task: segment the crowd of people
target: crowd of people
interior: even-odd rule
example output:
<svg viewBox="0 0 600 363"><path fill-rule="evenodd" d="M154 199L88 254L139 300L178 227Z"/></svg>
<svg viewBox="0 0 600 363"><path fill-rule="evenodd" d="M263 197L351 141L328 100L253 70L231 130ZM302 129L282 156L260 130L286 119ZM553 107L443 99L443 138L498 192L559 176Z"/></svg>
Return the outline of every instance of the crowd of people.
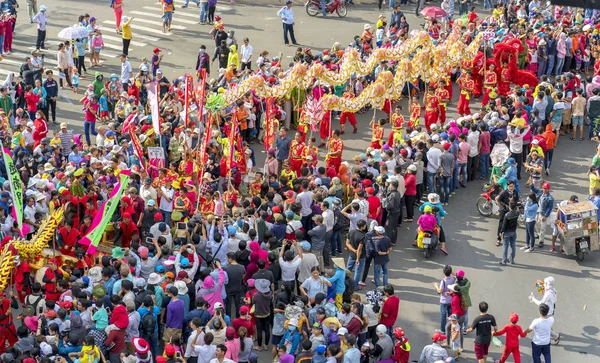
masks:
<svg viewBox="0 0 600 363"><path fill-rule="evenodd" d="M523 179L531 190L524 205L527 245L520 249L528 253L544 246L547 226L552 229L552 253L559 236L551 214L555 204L548 180L559 135L563 143L597 138L600 109L600 75L595 75L598 35L598 10L571 9L512 0L490 7L491 14L477 15L469 0L460 2L464 42L471 42L479 32L493 30L498 37L481 48L488 53L504 38L520 39L527 48L519 57L519 69L533 71L540 83L535 87L515 87L498 96L493 77L476 87L467 70L457 66L446 79L428 85L419 80L407 86L408 110L392 99L372 122L372 142L366 152L351 156L344 152L346 121L358 130L354 112L327 113L314 137L308 128L303 109L307 99L320 99L326 92L353 99L384 71L395 71L396 64L383 60L371 73L334 87L319 83L292 96L292 113L285 113L285 100L277 100L271 115L281 123L273 142L264 146L266 102L252 91L210 116L206 113L181 119L185 104L185 78L168 81L160 68L161 48L136 68L128 60L131 18L123 15L123 0L113 0L117 31L123 38L120 74L97 73L82 94L84 133L76 135L64 121L54 133L49 130L49 112L56 123L56 96L64 81L78 93L78 80L85 78L85 54L90 54L90 68L98 65L102 37L94 16L82 15L80 25L91 29L90 37L58 46L59 76L45 68L38 49L31 52L19 75L9 76L0 89L1 138L4 146L9 148L25 188L23 218L32 239L44 219L61 207L65 218L56 232L53 254L36 280L35 261L19 260L12 287L0 295L0 350L2 362L188 362L192 363L255 362L270 354L274 362L407 362L418 357L420 363L453 362L461 356L464 336L475 330L474 352L479 363L486 361L493 336L507 334L502 363L511 354L519 361L519 338L533 331L532 350L533 362L550 361L550 344L560 342L560 335L552 331L556 294L553 277L544 279L543 299L529 298L539 306L539 317L524 331L513 313L507 325L499 330L486 302L479 302L479 315L468 322L471 285L464 272L445 265L441 282L435 286L440 299L440 326L421 353L411 353L410 333L397 325L400 300L387 276L400 226L410 226L415 246L423 247L423 233L435 232L446 256L452 248L443 230L444 207L466 186L479 188L483 180L496 187L500 214L496 245L505 248L500 264L515 263L518 211ZM257 56L247 37L239 48L233 29L226 32L224 20L213 14L217 2L200 1L200 22L211 24L215 42L214 55L202 44L194 72L207 79L207 92L222 93L249 75L262 75L270 86L280 83L294 63L320 63L332 71L339 70L344 51L339 42L321 52L299 47L290 66L264 49ZM381 14L374 28L368 23L350 45L366 57L377 47L392 47L413 36L400 5L393 5L390 19ZM80 240L90 232L93 220L111 196L124 169L132 173L97 256L88 255ZM3 244L21 235L11 210L14 203L4 159L0 161L0 175L3 179L0 203ZM427 20L424 29L440 44L453 24L454 2L443 1L449 17ZM600 146L589 170L591 200L600 208ZM30 20L38 25L38 48L44 49L46 6L30 13ZM158 83L159 128L152 122L148 84ZM289 1L278 13L293 44L293 5ZM174 3L162 0L164 31L168 31ZM506 165L490 165L497 145L507 150ZM446 120L446 108L458 98L460 118ZM472 115L468 103L481 96L483 104ZM452 97L453 82L461 87L460 97ZM258 161L259 147L267 152L264 164ZM24 307L18 323L11 312ZM214 78L210 66L217 60L219 67ZM234 114L240 128L231 133ZM574 196L563 204L579 201Z"/></svg>

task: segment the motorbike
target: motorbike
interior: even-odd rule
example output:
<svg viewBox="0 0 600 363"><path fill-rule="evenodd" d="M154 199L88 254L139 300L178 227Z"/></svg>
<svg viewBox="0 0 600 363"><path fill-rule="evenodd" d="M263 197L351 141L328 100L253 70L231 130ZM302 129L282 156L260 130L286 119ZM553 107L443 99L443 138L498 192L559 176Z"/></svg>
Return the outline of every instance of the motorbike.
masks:
<svg viewBox="0 0 600 363"><path fill-rule="evenodd" d="M422 239L423 246L422 251L425 258L428 259L431 255L437 248L438 242L438 238L436 234L432 231L423 231L424 235L423 236L423 241Z"/></svg>
<svg viewBox="0 0 600 363"><path fill-rule="evenodd" d="M326 5L326 13L329 14L337 13L338 16L344 18L347 14L347 7L344 0L334 0L327 4ZM321 1L317 0L308 0L305 5L306 12L309 16L314 17L322 13Z"/></svg>
<svg viewBox="0 0 600 363"><path fill-rule="evenodd" d="M476 202L477 208L480 214L487 217L491 216L492 214L496 215L500 215L500 209L496 202L495 197L501 192L501 188L498 185L486 184L484 191L480 196ZM520 201L516 204L519 211L518 225L524 229L525 224L524 211L524 204Z"/></svg>

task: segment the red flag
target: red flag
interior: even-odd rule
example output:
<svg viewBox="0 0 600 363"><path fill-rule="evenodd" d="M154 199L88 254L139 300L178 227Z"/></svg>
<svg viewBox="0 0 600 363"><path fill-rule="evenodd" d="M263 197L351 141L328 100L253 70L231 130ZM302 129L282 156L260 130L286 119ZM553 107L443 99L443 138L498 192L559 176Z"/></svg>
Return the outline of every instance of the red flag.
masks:
<svg viewBox="0 0 600 363"><path fill-rule="evenodd" d="M229 145L229 155L227 164L228 168L230 170L233 160L234 162L235 144L235 134L239 134L238 123L237 118L235 112L232 117L230 134L228 135Z"/></svg>
<svg viewBox="0 0 600 363"><path fill-rule="evenodd" d="M266 152L272 146L275 140L276 128L277 123L274 116L275 103L275 99L271 97L266 99L265 124L265 136L263 141Z"/></svg>
<svg viewBox="0 0 600 363"><path fill-rule="evenodd" d="M184 111L184 123L186 128L188 127L189 121L189 107L192 101L193 95L193 78L192 76L188 74L185 79L186 83L185 96L185 101L184 99L185 104Z"/></svg>
<svg viewBox="0 0 600 363"><path fill-rule="evenodd" d="M212 122L213 122L212 117L212 113L210 113L207 122L204 133L204 137L200 146L200 151L199 155L201 165L205 165L208 159L207 150L209 143L210 140L212 136L211 134Z"/></svg>
<svg viewBox="0 0 600 363"><path fill-rule="evenodd" d="M137 136L136 132L132 129L130 133L131 137L131 141L133 145L133 149L134 153L138 158L140 161L141 167L144 171L146 168L146 164L144 159L144 155L142 146Z"/></svg>
<svg viewBox="0 0 600 363"><path fill-rule="evenodd" d="M196 87L195 96L197 102L198 108L198 119L200 123L203 117L203 113L205 97L206 75L206 69L202 68L200 72L200 77L198 86Z"/></svg>
<svg viewBox="0 0 600 363"><path fill-rule="evenodd" d="M121 133L124 134L128 133L135 127L136 123L137 113L131 113L124 121Z"/></svg>

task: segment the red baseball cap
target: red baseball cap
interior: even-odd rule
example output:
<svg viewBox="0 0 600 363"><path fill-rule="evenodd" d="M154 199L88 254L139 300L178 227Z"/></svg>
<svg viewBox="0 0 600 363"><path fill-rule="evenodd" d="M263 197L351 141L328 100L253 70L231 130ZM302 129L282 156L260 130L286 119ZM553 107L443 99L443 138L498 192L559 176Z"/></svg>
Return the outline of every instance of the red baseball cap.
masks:
<svg viewBox="0 0 600 363"><path fill-rule="evenodd" d="M161 50L160 48L154 48L153 51L154 53L158 53L162 51Z"/></svg>
<svg viewBox="0 0 600 363"><path fill-rule="evenodd" d="M518 314L514 313L511 313L509 319L511 323L515 324L519 321L519 317Z"/></svg>
<svg viewBox="0 0 600 363"><path fill-rule="evenodd" d="M165 347L165 354L167 357L171 357L175 355L175 349L173 345L169 344L168 343Z"/></svg>
<svg viewBox="0 0 600 363"><path fill-rule="evenodd" d="M432 335L432 340L435 342L446 340L447 337L443 334L441 332L437 332Z"/></svg>

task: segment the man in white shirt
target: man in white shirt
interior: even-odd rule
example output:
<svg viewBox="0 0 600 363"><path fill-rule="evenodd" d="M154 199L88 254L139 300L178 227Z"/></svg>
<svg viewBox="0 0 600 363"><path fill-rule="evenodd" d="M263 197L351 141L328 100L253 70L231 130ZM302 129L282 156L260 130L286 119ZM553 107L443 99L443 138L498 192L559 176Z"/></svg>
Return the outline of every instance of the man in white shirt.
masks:
<svg viewBox="0 0 600 363"><path fill-rule="evenodd" d="M479 141L480 133L477 128L477 125L473 125L467 137L467 142L470 146L467 165L468 177L468 181L472 181L475 180L476 169L479 164Z"/></svg>
<svg viewBox="0 0 600 363"><path fill-rule="evenodd" d="M120 80L122 84L123 88L123 89L127 93L129 82L130 77L131 79L132 67L130 63L127 59L127 55L123 54L122 53L120 57L121 63L121 73Z"/></svg>
<svg viewBox="0 0 600 363"><path fill-rule="evenodd" d="M223 344L218 344L216 347L216 353L215 351L216 358L212 359L209 363L234 363L234 361L225 357L225 355L227 351L227 347Z"/></svg>
<svg viewBox="0 0 600 363"><path fill-rule="evenodd" d="M532 343L532 357L534 362L541 362L541 357L543 354L545 362L551 362L550 344L551 334L554 318L548 316L549 310L550 310L548 305L542 303L539 306L539 311L540 317L533 320L529 328L525 330L525 333L533 332Z"/></svg>
<svg viewBox="0 0 600 363"><path fill-rule="evenodd" d="M168 178L165 182L165 186L161 187L158 191L158 195L160 198L159 210L163 215L163 220L167 225L171 226L171 214L173 210L173 204L174 190L171 185L172 181Z"/></svg>
<svg viewBox="0 0 600 363"><path fill-rule="evenodd" d="M439 140L439 135L434 135L437 140L433 138L427 141L427 144L429 149L426 154L428 162L427 169L427 179L430 193L436 193L435 182L435 177L440 167L440 156L442 153L440 149L433 145Z"/></svg>
<svg viewBox="0 0 600 363"><path fill-rule="evenodd" d="M48 20L48 16L46 12L47 8L45 5L42 5L39 12L34 16L33 20L37 25L37 30L36 49L48 49L45 47L46 29Z"/></svg>
<svg viewBox="0 0 600 363"><path fill-rule="evenodd" d="M299 245L297 241L293 241L293 245L296 250L298 255L294 257L294 252L290 249L285 252L285 247L280 247L279 262L280 266L282 275L282 281L287 284L291 291L294 291L294 283L296 279L296 272L302 261L303 255L302 250Z"/></svg>
<svg viewBox="0 0 600 363"><path fill-rule="evenodd" d="M246 69L251 70L251 68L253 48L249 43L249 39L247 37L243 39L243 44L240 49L241 57L241 69L242 71Z"/></svg>
<svg viewBox="0 0 600 363"><path fill-rule="evenodd" d="M288 35L289 34L293 45L299 45L296 40L294 34L294 24L295 26L293 10L291 9L292 5L292 0L287 0L284 7L278 11L277 16L282 19L284 40L285 45L289 46Z"/></svg>
<svg viewBox="0 0 600 363"><path fill-rule="evenodd" d="M26 127L23 131L22 134L24 138L24 143L26 148L30 150L32 150L33 146L35 142L32 135L35 130L34 122L31 121L27 122Z"/></svg>

